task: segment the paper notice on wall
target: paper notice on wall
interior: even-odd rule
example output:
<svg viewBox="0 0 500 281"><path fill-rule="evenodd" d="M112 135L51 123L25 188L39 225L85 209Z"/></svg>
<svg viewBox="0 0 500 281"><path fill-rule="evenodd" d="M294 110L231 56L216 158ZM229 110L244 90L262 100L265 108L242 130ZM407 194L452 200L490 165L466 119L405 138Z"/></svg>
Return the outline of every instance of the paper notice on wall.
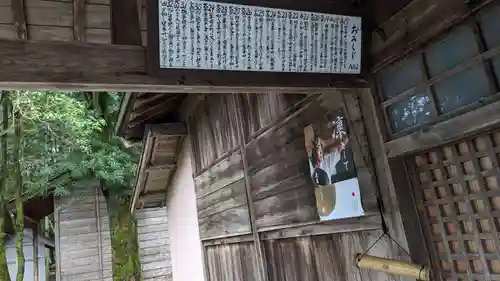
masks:
<svg viewBox="0 0 500 281"><path fill-rule="evenodd" d="M361 69L361 17L356 17L325 14L260 7L202 1L159 0L159 36L160 68L215 70L285 72L359 74Z"/></svg>
<svg viewBox="0 0 500 281"><path fill-rule="evenodd" d="M306 150L307 150L309 161L310 173L314 183L317 209L320 220L330 220L364 216L364 211L362 205L359 183L357 177L350 141L347 129L347 123L342 111L340 110L330 116L324 122L320 121L316 124L309 125L304 129Z"/></svg>

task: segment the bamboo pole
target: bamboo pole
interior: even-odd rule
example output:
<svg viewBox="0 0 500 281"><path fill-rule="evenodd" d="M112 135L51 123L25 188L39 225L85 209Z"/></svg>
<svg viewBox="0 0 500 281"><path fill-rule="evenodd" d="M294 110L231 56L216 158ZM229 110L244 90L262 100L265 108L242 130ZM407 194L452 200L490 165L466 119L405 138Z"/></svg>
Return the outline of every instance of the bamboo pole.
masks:
<svg viewBox="0 0 500 281"><path fill-rule="evenodd" d="M397 275L410 277L414 278L418 280L427 281L429 280L429 268L423 265L413 264L403 261L389 259L366 255L357 254L356 259L356 265L360 268L371 269L373 270L387 273L391 275Z"/></svg>

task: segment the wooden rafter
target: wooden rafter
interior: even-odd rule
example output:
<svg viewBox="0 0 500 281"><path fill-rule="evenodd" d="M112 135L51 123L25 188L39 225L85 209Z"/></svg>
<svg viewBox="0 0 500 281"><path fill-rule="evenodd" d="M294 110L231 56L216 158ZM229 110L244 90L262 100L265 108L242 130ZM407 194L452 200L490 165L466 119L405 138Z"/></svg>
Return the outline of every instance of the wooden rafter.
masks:
<svg viewBox="0 0 500 281"><path fill-rule="evenodd" d="M176 96L178 95L176 95L172 96L163 102L150 107L142 113L139 115L135 117L130 119L129 125L129 129L141 124L145 123L147 121L159 116L159 115L163 114L168 111L168 109L172 107L168 104L178 99L183 97L182 95Z"/></svg>

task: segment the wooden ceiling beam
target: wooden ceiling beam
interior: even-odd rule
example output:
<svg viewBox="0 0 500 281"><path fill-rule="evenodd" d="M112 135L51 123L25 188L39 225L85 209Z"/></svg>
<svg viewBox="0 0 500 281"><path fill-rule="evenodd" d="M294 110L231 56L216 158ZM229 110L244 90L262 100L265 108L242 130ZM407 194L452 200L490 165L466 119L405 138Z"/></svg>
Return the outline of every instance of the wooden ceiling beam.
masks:
<svg viewBox="0 0 500 281"><path fill-rule="evenodd" d="M150 94L146 97L145 98L141 96L136 97L136 100L134 104L134 110L138 110L138 111L142 110L145 105L150 106L152 105L150 104L155 104L160 100L165 98L165 96L164 94L154 93L147 93Z"/></svg>
<svg viewBox="0 0 500 281"><path fill-rule="evenodd" d="M158 94L158 93L154 95L156 96L147 101L141 102L139 106L137 106L138 100L134 106L134 108L131 113L131 120L138 117L142 115L149 115L151 111L153 111L158 108L164 107L164 108L168 107L168 103L177 98L177 96L173 96L170 94ZM153 112L153 116L155 113ZM160 100L163 99L165 100Z"/></svg>
<svg viewBox="0 0 500 281"><path fill-rule="evenodd" d="M153 136L186 136L187 134L187 129L185 123L177 122L179 123L174 123L152 124L148 124L148 128L152 133Z"/></svg>
<svg viewBox="0 0 500 281"><path fill-rule="evenodd" d="M0 89L9 89L59 91L121 91L130 92L183 93L205 94L210 93L223 94L230 93L275 92L299 94L319 93L340 94L342 90L354 87L368 87L367 81L361 80L347 87L263 87L196 85L182 85L147 75L146 69L145 48L140 46L130 46L95 44L85 44L70 42L42 41L28 41L0 39Z"/></svg>
<svg viewBox="0 0 500 281"><path fill-rule="evenodd" d="M146 172L152 172L166 170L174 170L176 169L176 165L174 162L173 164L169 164L153 165L148 166L147 165Z"/></svg>
<svg viewBox="0 0 500 281"><path fill-rule="evenodd" d="M150 108L134 118L130 118L129 125L128 123L128 128L131 129L136 126L145 123L145 122L154 118L168 111L169 107L169 103L174 101L174 100L179 98L179 96L172 96L172 97L165 101L161 103L155 105L151 107Z"/></svg>

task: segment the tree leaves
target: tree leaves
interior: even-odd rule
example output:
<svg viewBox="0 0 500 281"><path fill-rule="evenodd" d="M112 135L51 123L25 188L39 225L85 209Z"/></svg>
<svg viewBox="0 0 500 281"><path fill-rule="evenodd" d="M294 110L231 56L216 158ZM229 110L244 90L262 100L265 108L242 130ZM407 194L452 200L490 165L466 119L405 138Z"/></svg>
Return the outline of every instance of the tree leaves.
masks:
<svg viewBox="0 0 500 281"><path fill-rule="evenodd" d="M20 187L16 187L14 179L10 177L5 181L9 187L8 197L12 198L16 188L21 188L24 194L28 197L43 195L52 192L57 195L68 195L68 185L75 181L84 179L93 178L103 182L105 186L125 195L130 193L136 166L137 156L122 147L121 142L110 133L120 102L122 95L117 93L91 93L89 101L88 94L48 92L12 91L8 93L12 104L12 114L19 114L22 124L11 124L12 128L19 125L23 128L22 152L23 157L19 160L24 184ZM13 151L13 135L9 134L7 144L9 148L7 170L11 173L14 166ZM53 179L62 174L70 174L64 181L53 182Z"/></svg>

